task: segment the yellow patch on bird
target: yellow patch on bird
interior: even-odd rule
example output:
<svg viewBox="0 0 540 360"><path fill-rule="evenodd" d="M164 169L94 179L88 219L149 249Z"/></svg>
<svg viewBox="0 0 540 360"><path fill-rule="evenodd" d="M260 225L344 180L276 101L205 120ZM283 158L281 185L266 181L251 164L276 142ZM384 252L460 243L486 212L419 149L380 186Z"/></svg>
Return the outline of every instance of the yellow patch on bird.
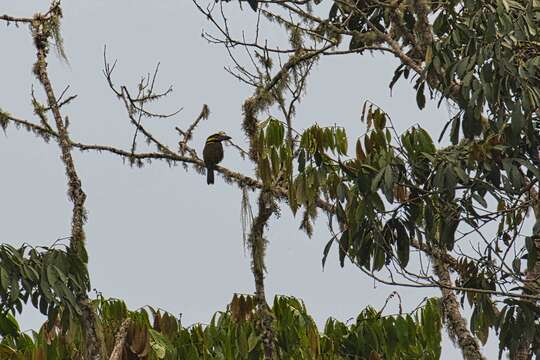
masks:
<svg viewBox="0 0 540 360"><path fill-rule="evenodd" d="M209 136L206 141L207 145L209 143L219 142L218 135L219 137L219 134L215 134L210 136Z"/></svg>
<svg viewBox="0 0 540 360"><path fill-rule="evenodd" d="M208 137L206 141L206 144L218 142L220 142L225 139L222 138L225 137L229 138L228 137L224 131L220 131L220 132L213 134Z"/></svg>

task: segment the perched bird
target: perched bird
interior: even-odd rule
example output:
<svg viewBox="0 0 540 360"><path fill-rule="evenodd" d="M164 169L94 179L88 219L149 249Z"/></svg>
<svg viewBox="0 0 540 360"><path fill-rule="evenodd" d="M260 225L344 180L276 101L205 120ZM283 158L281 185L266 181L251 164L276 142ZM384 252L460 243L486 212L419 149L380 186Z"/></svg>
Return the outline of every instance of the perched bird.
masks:
<svg viewBox="0 0 540 360"><path fill-rule="evenodd" d="M218 133L211 135L207 138L203 151L203 157L205 165L207 169L207 184L214 184L214 172L215 166L223 160L224 156L224 152L223 148L222 141L231 139L231 137L227 136L223 131Z"/></svg>
<svg viewBox="0 0 540 360"><path fill-rule="evenodd" d="M256 0L247 0L249 4L254 11L257 11L258 5L258 1Z"/></svg>
<svg viewBox="0 0 540 360"><path fill-rule="evenodd" d="M243 1L247 1L252 9L255 11L257 11L258 5L258 0L245 0ZM228 2L231 0L220 0L223 1ZM215 0L216 4L218 1L219 0ZM241 1L243 0L239 0Z"/></svg>

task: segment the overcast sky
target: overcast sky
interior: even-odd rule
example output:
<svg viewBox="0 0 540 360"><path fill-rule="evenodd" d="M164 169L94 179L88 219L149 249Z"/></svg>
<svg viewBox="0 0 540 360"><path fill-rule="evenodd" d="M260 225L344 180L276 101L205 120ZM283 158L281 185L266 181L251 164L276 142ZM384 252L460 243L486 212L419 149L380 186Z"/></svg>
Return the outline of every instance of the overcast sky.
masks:
<svg viewBox="0 0 540 360"><path fill-rule="evenodd" d="M108 297L119 297L132 309L151 304L182 316L183 323L207 322L215 311L224 309L234 293L251 293L254 289L249 258L243 248L240 214L241 191L235 186L227 185L218 174L215 186L207 186L205 177L193 171L156 162L141 169L128 167L118 158L108 154L76 153L75 160L86 193L89 218L86 228L92 286ZM118 83L134 87L141 76L151 71L160 62L159 85L163 88L173 85L175 92L152 109L167 112L179 107L185 109L172 119L147 121L146 125L174 148L178 139L174 127L185 127L198 115L204 102L210 106L211 117L197 128L194 143L200 152L207 135L225 129L239 144L246 144L240 128L242 103L252 90L227 74L223 67L230 64L224 49L207 43L200 35L202 29L213 30L190 0L134 1L93 1L64 1L62 29L69 66L52 53L49 59L52 82L58 95L67 86L79 97L62 111L69 116L71 136L77 141L129 148L133 134L122 105L109 90L101 72L103 65L103 45L107 45L109 57L119 59L115 76ZM324 270L320 267L322 250L330 236L321 215L311 239L298 229L299 219L293 217L286 204L282 204L282 216L269 222L266 285L269 302L276 293L302 298L320 327L329 316L345 321L369 305L380 308L389 294L398 289L406 311L410 311L426 296L438 296L439 292L394 288L376 284L349 263L341 270L333 251ZM66 180L57 145L48 144L26 132L12 127L0 139L1 180L0 195L1 241L13 244L48 245L69 234L71 206L66 197ZM400 131L418 123L437 137L449 114L444 104L439 110L430 102L424 111L418 111L410 84L401 82L391 98L388 87L396 62L393 58L367 56L322 58L309 81L307 95L298 110L297 128L301 129L314 123L345 125L351 139L366 130L359 118L364 100L371 100L388 112ZM30 94L33 84L40 99L44 98L32 73L35 52L28 28L1 25L0 108L17 116L33 120ZM0 6L0 13L26 17L49 6L47 1L4 0ZM233 1L227 8L232 23L252 29L257 19L249 8L241 13ZM253 167L227 148L223 166L250 173ZM21 318L25 327L37 327L42 318L28 307ZM445 338L442 359L458 358L459 351ZM497 345L491 341L485 352L490 359L497 355ZM387 312L397 312L396 302L392 301Z"/></svg>

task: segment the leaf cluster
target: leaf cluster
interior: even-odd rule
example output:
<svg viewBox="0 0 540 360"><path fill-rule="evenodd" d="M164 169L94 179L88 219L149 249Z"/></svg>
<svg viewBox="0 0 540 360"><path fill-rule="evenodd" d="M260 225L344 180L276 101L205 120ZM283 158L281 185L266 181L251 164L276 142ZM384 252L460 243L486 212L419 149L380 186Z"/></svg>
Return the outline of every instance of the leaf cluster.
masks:
<svg viewBox="0 0 540 360"><path fill-rule="evenodd" d="M441 327L441 316L439 302L434 299L428 300L426 304L412 314L385 316L369 307L358 315L355 322L349 325L333 319L327 320L323 333L319 332L315 323L300 300L284 296L276 296L271 311L275 320L277 357L281 359L438 359L440 355ZM222 359L235 360L239 359L254 360L264 358L261 338L256 330L258 318L252 296L235 295L225 312L216 313L208 325L197 324L187 327L183 326L180 319L162 310L147 307L130 312L122 300L98 298L94 301L101 326L105 335L108 354L114 346L114 336L124 321L129 318L130 322L123 350L124 359ZM77 347L81 342L80 324L76 322L68 324L57 324L51 329L48 325L30 335L20 332L14 317L7 318L15 329L0 340L0 353L5 360L75 358L78 353Z"/></svg>
<svg viewBox="0 0 540 360"><path fill-rule="evenodd" d="M453 251L456 245L470 233L479 233L486 224L494 223L498 225L495 237L486 241L485 253L480 253L474 262L463 258L455 268L459 273L456 285L466 289L494 291L510 283L516 289L524 289L520 255L512 256L508 249L513 247L523 225L530 202L527 189L538 181L539 172L528 153L519 151L506 140L504 131L443 148L437 149L430 135L420 127L413 127L398 137L388 115L374 104L366 104L362 115L369 131L356 141L355 154L349 157L347 136L344 128L311 126L302 133L294 159L277 156L277 164L286 158L288 171L295 170L292 176L288 175L289 205L294 213L300 205L309 210L321 197L333 204L334 211L329 223L337 222L339 229L325 247L322 260L324 265L333 245L337 245L340 264L344 266L346 259L370 272L378 271L393 263L404 269L408 264L413 243L443 252ZM496 328L501 319L490 296L463 291L474 309L471 328L484 343L490 327ZM261 151L280 149L287 145L284 138L266 133L267 148L262 146ZM536 263L536 249L531 239L523 251L527 252L528 270ZM274 121L274 132L278 135L284 131L282 122Z"/></svg>
<svg viewBox="0 0 540 360"><path fill-rule="evenodd" d="M43 314L47 316L51 324L55 321L60 320L66 324L82 314L76 298L78 294L85 293L90 289L89 280L86 265L81 259L62 248L56 247L48 247L35 248L25 245L19 248L15 248L7 244L0 244L0 314L6 322L10 317L9 313L22 312L24 303L29 302ZM9 326L6 333L0 329L0 336L5 336L10 334L14 327ZM63 314L61 318L57 318L59 314Z"/></svg>

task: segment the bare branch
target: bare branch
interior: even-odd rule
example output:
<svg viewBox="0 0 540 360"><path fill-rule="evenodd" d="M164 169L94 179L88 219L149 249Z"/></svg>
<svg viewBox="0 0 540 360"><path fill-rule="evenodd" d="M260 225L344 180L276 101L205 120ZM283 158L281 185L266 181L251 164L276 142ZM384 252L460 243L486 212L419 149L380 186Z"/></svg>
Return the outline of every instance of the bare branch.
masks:
<svg viewBox="0 0 540 360"><path fill-rule="evenodd" d="M84 206L86 195L83 191L81 181L77 173L71 152L71 141L66 127L68 122L63 120L58 102L48 75L47 66L48 43L51 33L47 28L52 25L47 23L62 16L58 3L54 2L44 18L38 14L32 22L32 33L37 53L37 60L34 66L34 72L46 93L48 105L53 114L57 131L57 139L61 152L61 158L64 165L68 181L68 195L73 204L71 233L69 250L86 263L87 255L84 242L85 242L84 224L86 220L86 214ZM103 341L97 326L94 309L90 306L86 293L77 294L77 301L82 313L81 318L85 335L86 353L87 358L96 360L103 359Z"/></svg>

